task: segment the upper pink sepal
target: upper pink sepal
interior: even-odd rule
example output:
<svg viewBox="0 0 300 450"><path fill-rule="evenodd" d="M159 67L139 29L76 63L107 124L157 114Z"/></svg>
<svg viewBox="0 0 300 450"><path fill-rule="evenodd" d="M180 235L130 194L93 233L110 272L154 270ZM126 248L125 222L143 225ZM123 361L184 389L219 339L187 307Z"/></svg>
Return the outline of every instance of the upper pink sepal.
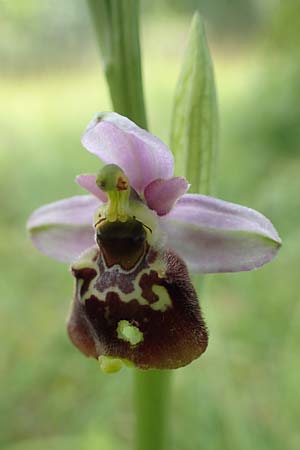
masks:
<svg viewBox="0 0 300 450"><path fill-rule="evenodd" d="M146 186L156 179L161 178L168 178L172 177L174 164L172 153L166 145L156 137L138 126L127 118L116 113L101 113L90 123L85 132L82 139L82 144L92 153L98 156L104 163L108 164L112 163L118 165L126 174L132 187L139 193L143 193Z"/></svg>

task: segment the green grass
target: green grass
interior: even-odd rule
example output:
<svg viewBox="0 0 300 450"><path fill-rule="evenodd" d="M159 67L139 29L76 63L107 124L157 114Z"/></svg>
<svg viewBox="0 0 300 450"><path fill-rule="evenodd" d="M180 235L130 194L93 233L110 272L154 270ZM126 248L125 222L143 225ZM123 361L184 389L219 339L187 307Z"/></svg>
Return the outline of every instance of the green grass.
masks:
<svg viewBox="0 0 300 450"><path fill-rule="evenodd" d="M126 369L114 377L101 374L95 361L84 358L69 342L65 329L65 322L72 294L72 280L66 266L47 259L32 247L25 233L25 222L31 211L42 204L83 192L73 181L77 173L98 171L98 161L81 148L80 135L95 111L110 109L108 97L98 66L80 73L69 71L47 75L2 80L0 89L3 107L0 117L1 137L0 169L1 231L1 357L0 446L8 450L63 449L131 449L134 418L131 403L131 369ZM260 148L261 141L253 122L260 101L252 99L257 87L264 88L264 81L257 65L248 67L246 59L225 64L223 58L217 58L217 76L222 127L221 140L219 195L225 199L241 202L258 209L273 220L285 243L280 254L272 264L252 273L208 276L201 300L210 331L210 343L207 353L197 362L176 372L174 380L172 450L297 450L300 445L299 342L300 338L299 269L300 260L299 155L274 152L260 129L266 148ZM178 55L174 54L166 65L163 57L146 60L146 92L149 105L152 131L167 140L172 94L178 70ZM294 136L294 147L300 146ZM252 124L252 136L247 132Z"/></svg>

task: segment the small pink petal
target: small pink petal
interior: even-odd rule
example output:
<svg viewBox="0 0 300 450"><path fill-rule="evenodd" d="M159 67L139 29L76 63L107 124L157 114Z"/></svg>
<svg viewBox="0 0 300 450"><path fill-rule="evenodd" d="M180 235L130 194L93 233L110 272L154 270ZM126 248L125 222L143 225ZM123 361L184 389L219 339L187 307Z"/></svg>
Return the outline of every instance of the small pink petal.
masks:
<svg viewBox="0 0 300 450"><path fill-rule="evenodd" d="M171 210L175 203L188 189L189 185L185 178L181 177L175 177L167 179L159 179L155 180L147 186L144 192L144 195L147 203L150 208L156 211L158 215L162 216L166 214Z"/></svg>
<svg viewBox="0 0 300 450"><path fill-rule="evenodd" d="M252 209L203 195L187 194L180 198L168 215L161 217L160 222L168 237L167 245L175 250L186 262L190 270L195 273L208 273L245 271L254 269L268 262L277 254L281 241L272 223L260 213Z"/></svg>
<svg viewBox="0 0 300 450"><path fill-rule="evenodd" d="M92 174L81 174L76 177L76 181L79 185L98 198L103 202L107 202L107 196L105 192L104 192L97 186L96 181L96 175Z"/></svg>
<svg viewBox="0 0 300 450"><path fill-rule="evenodd" d="M142 193L147 185L156 179L161 178L170 178L173 174L173 155L167 146L157 138L128 119L116 113L103 113L90 123L83 136L82 143L90 152L98 156L101 160L107 164L114 163L123 169L129 179L131 185L137 192Z"/></svg>
<svg viewBox="0 0 300 450"><path fill-rule="evenodd" d="M72 262L87 248L95 244L94 238L93 217L95 209L100 206L101 202L96 198L92 196L76 196L45 205L33 212L27 223L27 228L34 245L44 254L52 258L65 262Z"/></svg>

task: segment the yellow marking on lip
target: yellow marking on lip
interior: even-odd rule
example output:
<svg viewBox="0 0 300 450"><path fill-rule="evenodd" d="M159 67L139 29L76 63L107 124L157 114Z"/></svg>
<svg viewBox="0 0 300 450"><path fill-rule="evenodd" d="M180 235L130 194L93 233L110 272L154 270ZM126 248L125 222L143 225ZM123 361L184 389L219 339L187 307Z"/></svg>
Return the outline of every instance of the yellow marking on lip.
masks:
<svg viewBox="0 0 300 450"><path fill-rule="evenodd" d="M125 293L117 286L110 286L100 292L96 287L97 279L98 281L100 275L98 263L93 260L99 251L96 247L92 247L81 254L79 258L71 265L75 270L89 268L96 270L96 276L91 281L85 293L80 297L80 301L83 303L93 295L101 302L105 302L108 294L112 292L117 294L121 302L128 303L132 301L136 301L141 305L150 306L153 310L164 311L169 306L171 306L171 301L166 290L162 287L157 285L153 285L153 292L160 298L157 302L150 304L148 300L142 296L142 290L139 284L142 277L145 274L149 275L153 269L161 279L166 276L166 263L158 256L156 260L147 267L139 272L137 276L133 281L133 291L129 293ZM124 271L119 265L118 268L121 274L128 274L136 269L134 268L130 271ZM80 290L85 280L78 279L78 289ZM115 270L116 266L111 269L107 268L103 259L102 260L105 267L104 272Z"/></svg>
<svg viewBox="0 0 300 450"><path fill-rule="evenodd" d="M98 357L98 363L99 361L101 371L106 374L110 374L119 372L123 367L124 365L123 361L120 359L102 355Z"/></svg>
<svg viewBox="0 0 300 450"><path fill-rule="evenodd" d="M94 269L98 272L98 267L96 261L94 261L95 257L98 255L99 251L97 247L95 246L94 246L89 248L79 255L79 257L72 263L71 268L78 270L86 268L90 268Z"/></svg>
<svg viewBox="0 0 300 450"><path fill-rule="evenodd" d="M139 329L139 328L131 324L126 320L122 320L118 322L117 331L118 338L125 341L130 343L132 345L136 345L143 341L144 337L143 338L143 334Z"/></svg>
<svg viewBox="0 0 300 450"><path fill-rule="evenodd" d="M104 218L99 218L94 225L95 228L97 229L99 227L102 222L106 221L106 219Z"/></svg>
<svg viewBox="0 0 300 450"><path fill-rule="evenodd" d="M159 300L154 303L153 302L150 306L153 310L158 311L164 312L168 307L172 306L172 302L169 294L167 290L164 286L157 285L153 285L152 290L159 298Z"/></svg>
<svg viewBox="0 0 300 450"><path fill-rule="evenodd" d="M160 306L167 305L161 310L164 310L171 305L170 297L168 301L168 295L167 291L163 291L163 287L156 285L155 284L152 291L162 299L150 305L149 301L142 295L142 290L139 284L141 279L144 274L150 274L153 269L151 267L144 269L139 273L137 278L133 281L134 291L129 293L125 293L117 286L110 286L103 290L104 291L99 291L95 286L97 279L99 275L99 271L97 269L97 277L94 278L85 294L82 296L81 301L83 302L87 299L92 295L94 295L100 301L106 302L106 296L110 293L116 293L122 303L128 303L135 300L141 305L149 305L152 309L156 310L160 310ZM159 288L157 292L153 289ZM162 290L159 290L160 287Z"/></svg>
<svg viewBox="0 0 300 450"><path fill-rule="evenodd" d="M117 358L109 356L102 355L98 357L98 361L100 366L100 370L105 374L112 374L117 373L124 367L128 367L130 368L135 367L133 362L130 361L126 359L121 358Z"/></svg>

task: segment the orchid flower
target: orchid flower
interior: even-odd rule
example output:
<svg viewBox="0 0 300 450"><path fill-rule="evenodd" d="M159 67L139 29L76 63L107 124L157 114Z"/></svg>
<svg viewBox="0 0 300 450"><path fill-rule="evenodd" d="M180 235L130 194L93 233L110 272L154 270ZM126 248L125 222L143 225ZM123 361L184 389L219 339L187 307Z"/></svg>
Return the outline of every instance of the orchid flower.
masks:
<svg viewBox="0 0 300 450"><path fill-rule="evenodd" d="M124 363L144 369L174 369L188 364L204 352L208 341L207 330L195 291L190 280L189 272L206 273L245 271L257 268L270 261L276 254L281 244L279 236L269 220L255 210L204 195L186 193L190 186L184 177L173 177L174 163L172 153L164 143L126 118L116 113L102 113L93 120L84 133L82 142L86 149L97 156L105 165L97 175L87 174L77 176L77 182L91 194L62 200L44 206L35 211L28 220L28 229L34 245L44 254L58 260L71 263L71 270L75 280L75 293L68 325L68 332L73 343L86 355L99 359L102 369L108 372L117 371Z"/></svg>

